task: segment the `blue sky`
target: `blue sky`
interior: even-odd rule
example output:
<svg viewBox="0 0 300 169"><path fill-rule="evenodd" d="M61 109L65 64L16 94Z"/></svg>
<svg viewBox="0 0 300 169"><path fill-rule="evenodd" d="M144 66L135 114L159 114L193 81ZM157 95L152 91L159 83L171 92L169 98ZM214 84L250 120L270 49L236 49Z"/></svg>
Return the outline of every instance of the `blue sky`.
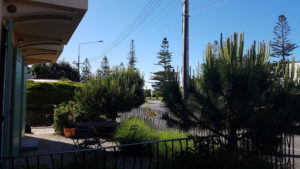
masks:
<svg viewBox="0 0 300 169"><path fill-rule="evenodd" d="M190 65L194 68L203 61L203 54L206 44L215 40L219 40L221 32L226 37L231 35L235 32L245 32L246 49L253 40L268 42L274 38L273 28L280 13L285 15L292 29L290 37L294 43L300 44L300 0L190 0ZM181 26L182 17L181 19L182 11L181 0L161 0L160 6L148 17L130 34L117 46L106 54L108 57L111 65L117 65L121 63L127 64L127 60L131 38L135 40L136 50L136 55L138 59L137 66L145 76L146 86L150 88L150 79L151 73L162 69L158 66L154 65L157 61L156 54L160 49L160 45L163 38L168 37L173 58L172 66L181 68L182 39ZM89 44L81 46L81 60L87 57L90 60L93 73L99 66L104 53L111 44L125 29L151 0L89 0L89 7L88 11L69 42L65 47L60 59L72 62L77 60L78 50L78 44L82 42L88 42L100 40L105 41L102 43ZM296 59L300 61L300 47L293 52Z"/></svg>

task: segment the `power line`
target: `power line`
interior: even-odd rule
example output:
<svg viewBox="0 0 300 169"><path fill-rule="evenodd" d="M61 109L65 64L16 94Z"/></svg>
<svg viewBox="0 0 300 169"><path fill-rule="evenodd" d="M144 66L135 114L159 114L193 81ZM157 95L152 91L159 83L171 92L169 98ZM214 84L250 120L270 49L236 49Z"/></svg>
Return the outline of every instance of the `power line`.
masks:
<svg viewBox="0 0 300 169"><path fill-rule="evenodd" d="M115 48L117 46L132 33L143 23L144 23L147 18L148 17L154 12L163 1L164 0L151 0L146 6L137 16L117 38L117 39L112 42L100 55L100 56L105 55ZM99 57L92 59L95 60L99 58Z"/></svg>
<svg viewBox="0 0 300 169"><path fill-rule="evenodd" d="M151 31L146 31L157 27L161 25L157 23L161 23L163 16L167 15L169 10L170 9L179 1L175 0L171 0L167 7L162 10L156 15L152 19L145 27L145 23L141 28L142 23L146 22L147 17L151 16L155 10L157 10L160 5L161 5L163 0L151 0L145 7L135 18L117 38L100 54L94 57L91 61L96 60L109 53L115 55L121 53L128 44L124 42L130 34L134 33L135 34L132 38L137 43L144 39L150 37L150 39L154 38L154 35L160 32L169 28L172 24L181 14L177 16L176 14L174 19L168 20L168 24L166 24L167 26L162 29L158 29L158 30L154 32L156 33L146 34ZM226 2L230 0L221 0L203 7L198 10L191 12L191 14L196 14L204 10L210 9L225 3ZM144 42L140 47L146 45ZM138 32L134 32L139 28L140 28ZM114 49L119 49L117 50Z"/></svg>
<svg viewBox="0 0 300 169"><path fill-rule="evenodd" d="M155 35L153 33L149 34L147 30L154 30L156 27L161 25L161 20L168 24L163 24L168 26L165 27L169 27L172 22L173 22L181 16L181 14L177 15L173 15L176 16L172 18L167 20L169 22L165 22L166 21L162 19L168 14L170 14L170 12L177 3L175 3L180 1L176 1L172 0L171 3L165 4L166 8L163 8L157 15L153 16L152 20L151 20L145 24L144 23L144 27L141 27L137 33L136 31L132 37L133 40L134 38L135 42L137 42L142 40L150 36L146 36L146 35L150 35L152 37L151 35ZM119 45L116 49L118 50L115 50L110 53L111 55L115 54L116 55L124 51L125 45L127 46L129 44L125 43L121 44L123 45ZM160 31L165 29L161 29L157 31L156 32Z"/></svg>

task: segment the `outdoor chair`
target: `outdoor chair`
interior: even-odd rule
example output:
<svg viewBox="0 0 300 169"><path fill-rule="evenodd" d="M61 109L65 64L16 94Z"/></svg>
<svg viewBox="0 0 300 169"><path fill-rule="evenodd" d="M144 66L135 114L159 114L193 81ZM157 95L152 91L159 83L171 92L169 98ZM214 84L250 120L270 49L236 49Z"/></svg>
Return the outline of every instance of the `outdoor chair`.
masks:
<svg viewBox="0 0 300 169"><path fill-rule="evenodd" d="M94 132L93 130L86 128L77 128L76 130L76 134L70 138L72 139L74 144L73 149L81 149L92 148L94 146L98 147L98 139L95 137Z"/></svg>
<svg viewBox="0 0 300 169"><path fill-rule="evenodd" d="M119 142L127 144L130 143L131 139L132 141L135 136L138 128L138 125L131 125L127 136L120 138L114 138L115 143L118 145L118 142L121 143Z"/></svg>

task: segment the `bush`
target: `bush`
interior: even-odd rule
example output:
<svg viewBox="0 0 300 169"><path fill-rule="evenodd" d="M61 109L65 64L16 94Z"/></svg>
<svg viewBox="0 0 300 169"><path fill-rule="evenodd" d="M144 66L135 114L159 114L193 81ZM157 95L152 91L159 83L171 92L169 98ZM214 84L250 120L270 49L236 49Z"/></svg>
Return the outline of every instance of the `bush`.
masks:
<svg viewBox="0 0 300 169"><path fill-rule="evenodd" d="M99 76L87 82L81 89L76 92L75 97L76 102L80 104L83 111L79 117L81 121L96 121L111 120L115 120L118 112L128 111L135 107L137 107L143 103L145 99L143 93L143 88L144 82L143 78L137 70L129 68L128 69L122 68L115 68L108 74L104 76Z"/></svg>
<svg viewBox="0 0 300 169"><path fill-rule="evenodd" d="M276 76L277 72L272 72L267 44L263 43L259 43L257 47L255 42L250 47L247 52L244 52L244 33L239 36L236 32L233 37L229 37L225 42L222 37L219 44L215 44L209 43L204 54L205 59L203 65L198 67L197 73L190 79L188 97L181 96L178 77L174 76L166 85L164 93L164 101L173 114L173 118L168 119L171 124L175 122L184 127L198 126L209 130L215 134L225 138L229 149L235 152L239 146L237 142L240 139L247 139L250 135L252 144L259 144L263 147L277 146L277 141L273 141L282 133L289 133L296 129L296 124L300 124L298 119L299 106L293 106L292 99L295 104L297 100L296 90L294 82L294 76L290 76L296 71L291 69L294 65L292 61L291 68L287 69L288 74L284 78ZM228 131L225 137L223 131ZM245 132L240 133L241 129Z"/></svg>
<svg viewBox="0 0 300 169"><path fill-rule="evenodd" d="M56 132L63 133L63 128L68 127L70 127L71 124L75 122L77 117L80 110L80 108L78 104L77 104L73 101L69 101L68 103L64 103L54 110L54 128Z"/></svg>
<svg viewBox="0 0 300 169"><path fill-rule="evenodd" d="M123 144L127 144L134 143L151 141L156 140L165 140L183 138L187 138L187 134L182 132L176 131L159 131L153 128L147 123L141 119L139 118L131 118L125 121L124 121L118 126L114 135L115 138L126 138L130 133L130 127L134 125L138 125L136 133L133 138L130 139L125 142L120 142ZM166 145L164 143L159 143L159 155L165 155L166 149L165 145L166 146L169 152L172 148L172 143L167 141ZM174 153L178 153L181 152L181 146L179 142L180 141L174 141L173 145L173 149ZM142 147L144 151L140 151L141 147L140 147L136 150L131 149L131 151L141 152L145 152L150 150L149 149L146 145ZM152 151L155 152L157 151L157 144L156 144L152 146ZM186 148L186 143L184 140L182 143L182 147ZM192 147L193 143L189 141L188 145Z"/></svg>
<svg viewBox="0 0 300 169"><path fill-rule="evenodd" d="M75 90L80 88L82 85L82 83L76 82L67 81L51 82L38 82L28 81L27 84L27 104L30 105L35 105L48 104L46 105L53 104L60 104L64 102L68 102L68 101L73 99L75 94Z"/></svg>
<svg viewBox="0 0 300 169"><path fill-rule="evenodd" d="M118 126L114 135L115 138L125 138L130 134L130 130L131 126L136 125L138 126L135 134L133 138L129 140L126 140L129 142L123 142L123 144L133 143L150 141L154 140L158 140L158 131L153 128L148 124L141 119L137 118L131 118L127 120L120 123L120 125Z"/></svg>
<svg viewBox="0 0 300 169"><path fill-rule="evenodd" d="M129 135L130 129L131 126L136 125L138 126L137 129L134 139L128 140L131 141L126 143L133 143L150 141L157 140L166 140L171 139L186 138L187 134L182 132L176 131L159 131L150 126L150 125L143 120L139 118L131 118L129 119L124 121L119 124L121 125L118 126L114 135L115 138L123 138Z"/></svg>

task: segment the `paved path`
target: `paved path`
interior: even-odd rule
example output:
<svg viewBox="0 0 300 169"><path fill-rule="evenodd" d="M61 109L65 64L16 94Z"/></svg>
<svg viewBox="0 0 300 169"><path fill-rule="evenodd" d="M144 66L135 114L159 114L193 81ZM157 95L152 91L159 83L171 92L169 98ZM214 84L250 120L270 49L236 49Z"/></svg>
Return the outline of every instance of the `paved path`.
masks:
<svg viewBox="0 0 300 169"><path fill-rule="evenodd" d="M294 146L295 154L295 167L296 169L300 169L300 135L295 135L294 139L295 143L295 148Z"/></svg>
<svg viewBox="0 0 300 169"><path fill-rule="evenodd" d="M71 138L67 138L61 135L55 133L53 127L49 126L44 126L46 127L32 127L32 134L25 134L25 139L28 138L33 138L38 140L38 148L37 150L29 151L22 152L21 155L25 155L44 154L57 152L68 151L72 150L74 143L73 145L73 141ZM111 146L114 144L110 142L107 142L103 144L104 147Z"/></svg>

